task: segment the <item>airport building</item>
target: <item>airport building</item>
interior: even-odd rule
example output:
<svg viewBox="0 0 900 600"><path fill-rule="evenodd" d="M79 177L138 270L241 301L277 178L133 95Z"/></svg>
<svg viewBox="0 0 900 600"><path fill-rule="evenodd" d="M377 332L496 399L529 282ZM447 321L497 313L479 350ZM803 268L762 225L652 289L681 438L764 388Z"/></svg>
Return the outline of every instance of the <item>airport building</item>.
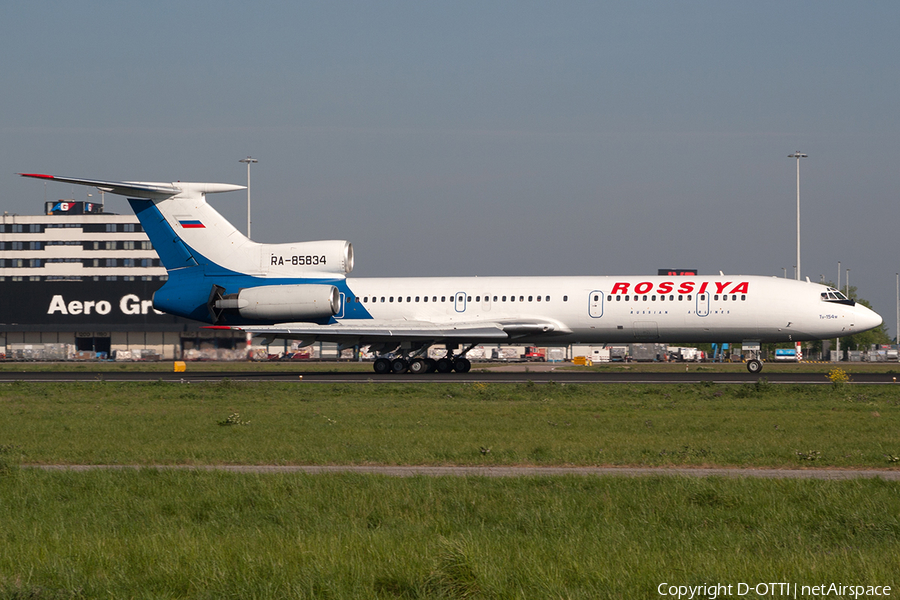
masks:
<svg viewBox="0 0 900 600"><path fill-rule="evenodd" d="M105 213L102 204L63 200L46 204L43 216L3 215L0 225L0 355L7 359L30 360L63 360L96 358L186 360L247 358L246 337L239 333L201 329L202 324L155 311L152 307L152 295L168 277L136 216Z"/></svg>

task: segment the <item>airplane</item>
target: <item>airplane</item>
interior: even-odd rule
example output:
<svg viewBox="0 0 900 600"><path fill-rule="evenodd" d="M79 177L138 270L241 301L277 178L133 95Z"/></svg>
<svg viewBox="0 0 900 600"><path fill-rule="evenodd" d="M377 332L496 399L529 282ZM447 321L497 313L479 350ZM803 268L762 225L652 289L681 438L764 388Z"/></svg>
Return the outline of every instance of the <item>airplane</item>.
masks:
<svg viewBox="0 0 900 600"><path fill-rule="evenodd" d="M236 191L246 187L232 184L177 182L115 182L20 172L20 176L95 187L105 192L126 196L167 271L168 281L152 296L155 309L206 323L211 327L241 331L265 337L269 344L276 339L299 340L301 347L319 341L336 342L341 349L366 345L376 354L375 373L469 372L471 364L465 355L478 344L565 345L652 342L690 343L738 341L753 354L746 366L751 373L760 373L764 365L757 355L760 343L810 341L844 336L878 327L883 317L843 295L839 290L812 282L760 276L596 276L347 278L354 265L353 245L343 239L274 244L256 243L241 233L206 201L207 194ZM426 356L428 348L436 343L447 346L447 356L437 361Z"/></svg>

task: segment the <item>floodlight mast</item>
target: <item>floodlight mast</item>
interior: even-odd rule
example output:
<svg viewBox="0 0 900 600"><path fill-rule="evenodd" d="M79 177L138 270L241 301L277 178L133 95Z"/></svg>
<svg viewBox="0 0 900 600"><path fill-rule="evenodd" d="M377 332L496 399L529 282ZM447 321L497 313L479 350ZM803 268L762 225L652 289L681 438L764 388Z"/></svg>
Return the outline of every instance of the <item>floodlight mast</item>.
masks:
<svg viewBox="0 0 900 600"><path fill-rule="evenodd" d="M805 158L809 155L796 151L787 157L792 158L796 158L797 166L797 191L796 214L796 279L800 280L801 275L800 262L800 158Z"/></svg>
<svg viewBox="0 0 900 600"><path fill-rule="evenodd" d="M247 237L251 238L251 205L250 182L250 165L259 161L248 156L247 158L238 160L242 163L246 163L247 167Z"/></svg>

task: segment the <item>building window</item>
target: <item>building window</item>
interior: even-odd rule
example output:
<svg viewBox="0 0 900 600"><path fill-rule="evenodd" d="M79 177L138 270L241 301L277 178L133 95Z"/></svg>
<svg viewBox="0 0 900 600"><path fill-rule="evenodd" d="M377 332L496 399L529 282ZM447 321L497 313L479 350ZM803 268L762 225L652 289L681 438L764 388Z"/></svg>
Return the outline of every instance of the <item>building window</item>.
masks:
<svg viewBox="0 0 900 600"><path fill-rule="evenodd" d="M108 267L113 267L117 266L117 260L113 258L109 258L105 260L105 266Z"/></svg>
<svg viewBox="0 0 900 600"><path fill-rule="evenodd" d="M117 243L114 241L107 241L105 244L105 249L108 250L116 250Z"/></svg>
<svg viewBox="0 0 900 600"><path fill-rule="evenodd" d="M110 223L111 224L106 224L106 232L116 232L117 228L116 224Z"/></svg>
<svg viewBox="0 0 900 600"><path fill-rule="evenodd" d="M131 223L127 224L123 224L123 231L126 232L134 232L135 230L135 225Z"/></svg>
<svg viewBox="0 0 900 600"><path fill-rule="evenodd" d="M126 250L134 250L135 242L133 241L124 241L123 244L123 249Z"/></svg>

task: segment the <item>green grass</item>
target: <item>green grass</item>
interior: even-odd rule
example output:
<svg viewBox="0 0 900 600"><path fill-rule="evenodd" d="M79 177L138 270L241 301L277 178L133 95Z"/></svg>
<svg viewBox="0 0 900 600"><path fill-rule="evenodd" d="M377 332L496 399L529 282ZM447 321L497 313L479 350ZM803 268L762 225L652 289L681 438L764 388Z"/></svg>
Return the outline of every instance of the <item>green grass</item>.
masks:
<svg viewBox="0 0 900 600"><path fill-rule="evenodd" d="M57 472L15 469L0 476L0 598L655 598L657 585L785 581L816 585L822 581L897 586L900 582L900 485L879 480L833 481L736 479L568 477L546 478L394 478L354 475L242 475L218 472L131 471Z"/></svg>
<svg viewBox="0 0 900 600"><path fill-rule="evenodd" d="M377 384L239 383L227 381L218 384L142 383L0 383L0 447L7 448L6 461L42 464L282 464L501 465L663 465L789 467L844 467L895 468L900 466L900 396L892 386L801 386L760 383L743 385L473 384L381 383Z"/></svg>

